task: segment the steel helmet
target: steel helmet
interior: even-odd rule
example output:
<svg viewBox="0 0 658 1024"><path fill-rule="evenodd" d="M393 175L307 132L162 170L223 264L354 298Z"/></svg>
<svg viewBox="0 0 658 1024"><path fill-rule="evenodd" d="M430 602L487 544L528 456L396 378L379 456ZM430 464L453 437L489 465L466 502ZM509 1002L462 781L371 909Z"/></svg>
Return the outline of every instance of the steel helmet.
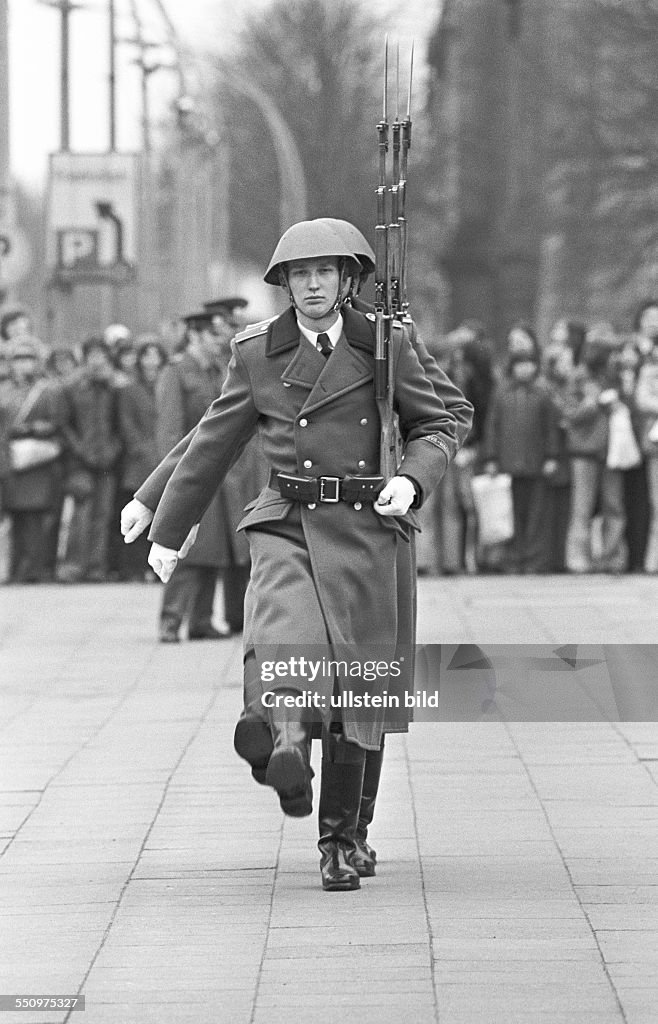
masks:
<svg viewBox="0 0 658 1024"><path fill-rule="evenodd" d="M318 222L329 225L352 251L363 267L362 277L373 273L375 269L375 253L360 230L350 222L343 219L325 217L317 218Z"/></svg>
<svg viewBox="0 0 658 1024"><path fill-rule="evenodd" d="M265 283L285 286L284 265L292 260L309 259L320 257L336 257L344 263L347 275L362 271L361 264L351 248L332 226L319 220L309 220L296 223L286 230L277 244L264 277Z"/></svg>

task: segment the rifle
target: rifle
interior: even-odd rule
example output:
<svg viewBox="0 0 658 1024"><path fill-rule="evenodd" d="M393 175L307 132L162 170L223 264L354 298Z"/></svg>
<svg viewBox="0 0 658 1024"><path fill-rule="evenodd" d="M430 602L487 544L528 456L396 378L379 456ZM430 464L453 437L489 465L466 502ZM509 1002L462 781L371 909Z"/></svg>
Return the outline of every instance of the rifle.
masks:
<svg viewBox="0 0 658 1024"><path fill-rule="evenodd" d="M411 142L411 84L413 68L413 50L412 46L407 116L401 122L399 115L399 43L397 51L396 117L391 127L392 141L392 182L389 188L387 171L389 142L388 104L388 37L386 37L382 120L377 124L379 165L378 186L376 190L377 204L377 220L375 231L375 397L380 419L380 474L388 481L395 475L398 463L396 440L397 434L393 406L393 370L391 354L392 321L405 319L408 307L406 288L407 224L405 212L408 153Z"/></svg>

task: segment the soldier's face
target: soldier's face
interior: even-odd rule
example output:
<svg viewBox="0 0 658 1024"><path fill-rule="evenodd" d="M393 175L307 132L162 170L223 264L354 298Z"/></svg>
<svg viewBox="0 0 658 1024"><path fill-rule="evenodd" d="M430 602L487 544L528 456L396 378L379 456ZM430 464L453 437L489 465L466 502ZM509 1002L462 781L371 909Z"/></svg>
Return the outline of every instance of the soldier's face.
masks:
<svg viewBox="0 0 658 1024"><path fill-rule="evenodd" d="M336 303L340 276L337 257L319 257L309 259L291 261L288 267L288 282L297 309L312 319L318 319L326 315Z"/></svg>

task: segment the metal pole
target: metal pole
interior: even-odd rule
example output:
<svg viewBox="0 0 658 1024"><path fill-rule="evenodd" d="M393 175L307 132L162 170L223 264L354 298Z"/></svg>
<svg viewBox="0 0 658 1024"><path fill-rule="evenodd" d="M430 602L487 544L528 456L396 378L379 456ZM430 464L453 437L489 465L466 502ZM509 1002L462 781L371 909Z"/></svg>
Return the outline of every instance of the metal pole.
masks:
<svg viewBox="0 0 658 1024"><path fill-rule="evenodd" d="M7 8L8 0L0 0L0 305L7 297L7 289L3 280L2 259L9 251L8 230L12 219L11 198L9 130L9 81L8 58L8 13Z"/></svg>
<svg viewBox="0 0 658 1024"><path fill-rule="evenodd" d="M60 150L67 153L70 148L70 58L69 21L72 5L68 0L64 0L61 6L61 56L60 79L60 105L61 109Z"/></svg>
<svg viewBox="0 0 658 1024"><path fill-rule="evenodd" d="M84 6L71 0L38 0L44 4L60 11L60 151L65 152L70 151L70 16L73 11Z"/></svg>
<svg viewBox="0 0 658 1024"><path fill-rule="evenodd" d="M9 118L9 80L8 57L8 0L0 0L0 227L5 227L9 212L10 180Z"/></svg>
<svg viewBox="0 0 658 1024"><path fill-rule="evenodd" d="M115 13L115 0L108 0L109 6L109 149L110 153L116 152L116 36Z"/></svg>

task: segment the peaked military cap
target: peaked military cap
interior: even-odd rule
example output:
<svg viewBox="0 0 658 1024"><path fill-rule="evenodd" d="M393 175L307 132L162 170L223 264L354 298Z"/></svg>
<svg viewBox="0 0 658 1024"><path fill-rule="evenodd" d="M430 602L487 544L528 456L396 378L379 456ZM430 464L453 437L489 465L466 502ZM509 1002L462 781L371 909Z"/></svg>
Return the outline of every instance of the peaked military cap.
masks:
<svg viewBox="0 0 658 1024"><path fill-rule="evenodd" d="M243 309L248 305L248 301L244 298L239 296L232 296L209 301L203 303L204 310L214 315L217 314L222 315L231 314L237 309Z"/></svg>

